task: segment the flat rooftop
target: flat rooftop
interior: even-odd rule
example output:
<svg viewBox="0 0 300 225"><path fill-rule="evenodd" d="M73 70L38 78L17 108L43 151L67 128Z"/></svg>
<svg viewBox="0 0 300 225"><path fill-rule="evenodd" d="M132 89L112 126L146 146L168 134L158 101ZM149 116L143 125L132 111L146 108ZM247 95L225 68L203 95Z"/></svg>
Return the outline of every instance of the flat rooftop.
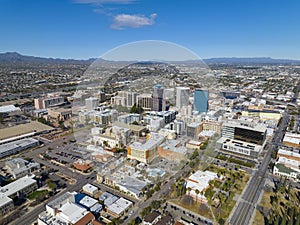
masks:
<svg viewBox="0 0 300 225"><path fill-rule="evenodd" d="M27 139L23 139L15 141L0 145L0 153L3 153L8 151L13 150L20 147L22 148L26 148L28 146L35 143L38 143L39 141L35 139L31 138L25 138Z"/></svg>
<svg viewBox="0 0 300 225"><path fill-rule="evenodd" d="M74 203L67 202L59 209L60 211L59 215L64 219L71 222L73 224L75 224L77 222L87 214L88 212L87 210L81 207Z"/></svg>
<svg viewBox="0 0 300 225"><path fill-rule="evenodd" d="M0 194L0 208L5 205L11 202L12 202L14 201L10 198L6 196L1 196Z"/></svg>
<svg viewBox="0 0 300 225"><path fill-rule="evenodd" d="M196 128L200 127L201 124L196 122L193 122L189 124L188 123L187 127L191 127Z"/></svg>
<svg viewBox="0 0 300 225"><path fill-rule="evenodd" d="M49 207L54 208L59 208L62 203L68 199L72 199L76 197L74 197L75 194L73 193L67 192L62 195L56 198L52 201L47 204ZM75 199L74 200L75 202Z"/></svg>
<svg viewBox="0 0 300 225"><path fill-rule="evenodd" d="M50 131L54 130L54 128L36 121L31 121L31 122L10 127L2 129L0 129L0 142L6 139L12 138L27 134L31 134L34 135L34 134L43 132Z"/></svg>
<svg viewBox="0 0 300 225"><path fill-rule="evenodd" d="M21 190L32 185L32 184L36 183L36 180L32 179L31 177L25 176L11 183L0 188L0 199L2 195L3 196L10 196L15 194Z"/></svg>
<svg viewBox="0 0 300 225"><path fill-rule="evenodd" d="M131 148L137 149L142 151L146 151L163 142L164 138L164 136L157 134L151 133L151 137L144 143L139 142L135 142L130 145Z"/></svg>
<svg viewBox="0 0 300 225"><path fill-rule="evenodd" d="M7 105L3 106L0 106L0 113L9 113L11 112L20 111L20 108L18 107L13 106L15 105Z"/></svg>
<svg viewBox="0 0 300 225"><path fill-rule="evenodd" d="M209 181L212 180L217 179L218 177L216 173L209 171L199 171L199 170L194 173L187 179L187 183L186 185L187 189L189 187L192 189L191 192L194 195L198 195L194 192L197 188L200 192L205 189L209 186ZM199 192L198 196L200 197L201 195Z"/></svg>
<svg viewBox="0 0 300 225"><path fill-rule="evenodd" d="M115 203L114 203L109 206L108 206L107 210L108 210L119 215L129 208L132 204L132 202L123 198L118 199Z"/></svg>
<svg viewBox="0 0 300 225"><path fill-rule="evenodd" d="M260 152L263 146L255 144L238 140L234 139L227 138L225 137L221 137L217 142L219 143L226 144L231 146L242 147L242 148L252 150L250 151Z"/></svg>
<svg viewBox="0 0 300 225"><path fill-rule="evenodd" d="M235 127L245 129L252 130L260 132L265 132L267 128L266 126L258 123L250 122L252 121L236 120L230 120L228 121L223 123L223 128L224 126Z"/></svg>
<svg viewBox="0 0 300 225"><path fill-rule="evenodd" d="M88 183L89 184L87 184L82 187L83 189L84 190L88 192L92 193L99 190L98 189L96 186L95 186Z"/></svg>
<svg viewBox="0 0 300 225"><path fill-rule="evenodd" d="M131 192L137 195L139 195L142 191L147 185L147 183L138 179L133 177L125 176L121 181L117 182L118 185L124 187Z"/></svg>
<svg viewBox="0 0 300 225"><path fill-rule="evenodd" d="M52 225L68 225L68 222L63 219L58 216L60 215L54 216L53 216L46 211L45 211L40 214L39 215L39 219L47 224Z"/></svg>
<svg viewBox="0 0 300 225"><path fill-rule="evenodd" d="M178 146L180 143L180 141L176 140L167 140L167 141L160 145L160 147L161 147L165 150L167 150L180 153L185 154L187 153L187 151L186 147L182 146Z"/></svg>
<svg viewBox="0 0 300 225"><path fill-rule="evenodd" d="M80 204L89 208L90 208L96 204L97 203L99 202L95 199L91 197L87 196L83 197L79 202Z"/></svg>
<svg viewBox="0 0 300 225"><path fill-rule="evenodd" d="M129 129L135 132L140 132L144 130L145 129L147 128L145 126L133 125L131 123L131 125L119 122L115 122L111 125L114 126L115 126Z"/></svg>
<svg viewBox="0 0 300 225"><path fill-rule="evenodd" d="M292 156L296 158L299 158L300 160L300 155L298 151L298 153L293 151L289 151L281 149L279 149L278 152L278 154L287 155L288 156Z"/></svg>
<svg viewBox="0 0 300 225"><path fill-rule="evenodd" d="M300 145L300 134L296 134L287 132L284 137L283 142L287 142Z"/></svg>
<svg viewBox="0 0 300 225"><path fill-rule="evenodd" d="M99 198L99 200L104 201L104 205L107 206L111 205L112 204L120 198L108 192L104 192Z"/></svg>

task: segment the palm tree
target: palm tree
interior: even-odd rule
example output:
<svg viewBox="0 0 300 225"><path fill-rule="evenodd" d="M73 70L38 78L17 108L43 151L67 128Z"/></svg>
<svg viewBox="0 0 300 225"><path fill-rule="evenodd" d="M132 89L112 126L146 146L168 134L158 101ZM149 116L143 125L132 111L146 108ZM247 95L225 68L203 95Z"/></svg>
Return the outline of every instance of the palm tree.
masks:
<svg viewBox="0 0 300 225"><path fill-rule="evenodd" d="M191 196L190 195L191 187L189 187L187 188L189 199Z"/></svg>
<svg viewBox="0 0 300 225"><path fill-rule="evenodd" d="M198 194L201 192L197 189L195 190L196 196L196 203L197 201Z"/></svg>

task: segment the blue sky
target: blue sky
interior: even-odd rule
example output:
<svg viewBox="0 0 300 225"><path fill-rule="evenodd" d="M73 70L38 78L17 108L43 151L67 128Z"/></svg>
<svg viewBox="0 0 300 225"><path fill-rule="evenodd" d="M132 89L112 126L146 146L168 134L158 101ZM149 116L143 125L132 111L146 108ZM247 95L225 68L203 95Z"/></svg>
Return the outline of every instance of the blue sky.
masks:
<svg viewBox="0 0 300 225"><path fill-rule="evenodd" d="M300 59L300 0L283 1L273 0L162 0L0 0L0 52L15 51L23 54L38 56L82 59L100 56L107 51L119 45L140 40L160 40L173 42L188 48L198 54L201 58L220 57L265 57Z"/></svg>

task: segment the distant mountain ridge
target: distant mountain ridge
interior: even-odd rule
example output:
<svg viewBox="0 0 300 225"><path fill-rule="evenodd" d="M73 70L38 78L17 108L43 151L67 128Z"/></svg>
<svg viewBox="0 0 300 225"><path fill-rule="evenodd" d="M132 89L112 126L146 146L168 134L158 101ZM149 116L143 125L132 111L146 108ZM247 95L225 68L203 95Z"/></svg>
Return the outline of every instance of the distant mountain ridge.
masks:
<svg viewBox="0 0 300 225"><path fill-rule="evenodd" d="M22 63L45 64L90 64L96 60L95 58L92 58L85 60L68 59L54 58L39 57L22 55L16 52L8 52L4 53L0 53L0 64L7 63L13 64L18 63L24 64ZM223 57L219 58L215 58L203 59L204 62L208 64L295 64L300 65L300 60L284 59L274 59L270 57L252 57L254 58L249 57L245 58L231 57ZM190 62L197 62L197 60L187 60Z"/></svg>
<svg viewBox="0 0 300 225"><path fill-rule="evenodd" d="M300 60L286 59L276 59L269 57L248 57L244 58L232 57L224 57L220 58L216 58L204 59L204 62L209 63L218 63L237 64L280 64L300 64Z"/></svg>
<svg viewBox="0 0 300 225"><path fill-rule="evenodd" d="M7 52L5 53L0 53L0 63L31 63L50 64L84 64L91 63L96 59L80 60L70 59L50 58L41 57L29 56L22 55L16 52Z"/></svg>

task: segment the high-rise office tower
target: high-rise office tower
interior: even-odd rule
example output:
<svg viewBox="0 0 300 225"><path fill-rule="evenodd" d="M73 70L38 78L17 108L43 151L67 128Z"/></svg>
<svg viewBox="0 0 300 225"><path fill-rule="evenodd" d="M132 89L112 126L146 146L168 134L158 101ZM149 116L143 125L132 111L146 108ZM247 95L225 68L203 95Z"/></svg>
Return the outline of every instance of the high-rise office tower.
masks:
<svg viewBox="0 0 300 225"><path fill-rule="evenodd" d="M207 90L196 89L194 92L194 110L199 112L200 113L206 113L208 110L208 105L209 91Z"/></svg>
<svg viewBox="0 0 300 225"><path fill-rule="evenodd" d="M191 90L187 87L176 87L176 106L179 110L180 109L183 107L187 107L189 104L189 90Z"/></svg>
<svg viewBox="0 0 300 225"><path fill-rule="evenodd" d="M152 110L155 111L165 111L166 109L166 105L164 97L164 87L162 85L158 84L153 87L152 104Z"/></svg>
<svg viewBox="0 0 300 225"><path fill-rule="evenodd" d="M152 94L141 94L137 96L137 104L140 106L145 110L151 110L152 108Z"/></svg>

